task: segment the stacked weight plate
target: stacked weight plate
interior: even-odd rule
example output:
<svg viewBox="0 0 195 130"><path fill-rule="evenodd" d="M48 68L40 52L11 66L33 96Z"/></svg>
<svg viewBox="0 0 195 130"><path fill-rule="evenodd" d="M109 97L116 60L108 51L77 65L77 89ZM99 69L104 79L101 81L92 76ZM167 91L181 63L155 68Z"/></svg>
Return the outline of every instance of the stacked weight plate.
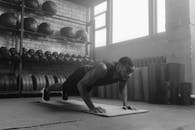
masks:
<svg viewBox="0 0 195 130"><path fill-rule="evenodd" d="M22 91L25 92L29 92L34 90L33 85L33 81L30 74L23 74L21 79L22 81Z"/></svg>
<svg viewBox="0 0 195 130"><path fill-rule="evenodd" d="M33 84L34 88L34 90L39 91L43 89L45 86L46 88L46 82L45 75L37 74L33 74L35 75L32 75Z"/></svg>
<svg viewBox="0 0 195 130"><path fill-rule="evenodd" d="M0 91L3 92L7 91L7 89L9 86L9 80L8 75L1 75L0 80Z"/></svg>
<svg viewBox="0 0 195 130"><path fill-rule="evenodd" d="M9 74L2 74L0 77L0 92L9 92L18 91L17 82L17 77L15 75Z"/></svg>
<svg viewBox="0 0 195 130"><path fill-rule="evenodd" d="M45 74L46 83L46 87L49 87L55 84L55 81L53 75L49 74L47 74L46 76ZM55 91L59 91L55 89L55 87L54 87L49 90Z"/></svg>
<svg viewBox="0 0 195 130"><path fill-rule="evenodd" d="M63 84L66 80L66 77L63 75L55 75L53 76L55 83Z"/></svg>
<svg viewBox="0 0 195 130"><path fill-rule="evenodd" d="M8 91L17 91L18 90L17 81L17 77L14 75L8 75L9 81Z"/></svg>

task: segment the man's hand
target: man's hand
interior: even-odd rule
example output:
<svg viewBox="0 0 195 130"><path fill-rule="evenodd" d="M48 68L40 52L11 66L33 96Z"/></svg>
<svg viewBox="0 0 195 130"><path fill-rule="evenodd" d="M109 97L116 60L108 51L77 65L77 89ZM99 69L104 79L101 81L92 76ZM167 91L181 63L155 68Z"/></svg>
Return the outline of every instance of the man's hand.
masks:
<svg viewBox="0 0 195 130"><path fill-rule="evenodd" d="M100 107L95 107L95 108L90 110L91 112L96 113L105 113L106 111L106 110Z"/></svg>
<svg viewBox="0 0 195 130"><path fill-rule="evenodd" d="M136 110L138 109L134 106L128 105L124 106L122 106L122 109L127 110Z"/></svg>

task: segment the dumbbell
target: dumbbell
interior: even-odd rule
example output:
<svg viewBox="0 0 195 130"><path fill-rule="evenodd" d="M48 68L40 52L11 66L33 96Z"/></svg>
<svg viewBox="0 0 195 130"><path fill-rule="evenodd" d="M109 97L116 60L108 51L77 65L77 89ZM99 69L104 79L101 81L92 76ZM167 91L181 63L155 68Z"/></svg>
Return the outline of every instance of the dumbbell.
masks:
<svg viewBox="0 0 195 130"><path fill-rule="evenodd" d="M64 62L65 54L64 53L60 53L57 58L58 59L56 59L58 63L63 63Z"/></svg>
<svg viewBox="0 0 195 130"><path fill-rule="evenodd" d="M50 51L46 51L45 54L45 55L50 63L53 63L57 60L55 58Z"/></svg>
<svg viewBox="0 0 195 130"><path fill-rule="evenodd" d="M31 57L30 54L29 54L27 49L25 48L23 48L23 50L22 57L24 61L28 61Z"/></svg>
<svg viewBox="0 0 195 130"><path fill-rule="evenodd" d="M35 51L31 54L32 60L32 61L39 62L40 58L39 60L39 56Z"/></svg>
<svg viewBox="0 0 195 130"><path fill-rule="evenodd" d="M11 58L14 60L19 60L19 54L16 49L17 48L10 48L9 51L11 55Z"/></svg>
<svg viewBox="0 0 195 130"><path fill-rule="evenodd" d="M85 57L84 55L82 63L87 64L89 63L89 59L86 55Z"/></svg>
<svg viewBox="0 0 195 130"><path fill-rule="evenodd" d="M75 64L77 60L76 56L77 57L75 54L72 54L69 61L71 64Z"/></svg>
<svg viewBox="0 0 195 130"><path fill-rule="evenodd" d="M59 56L58 52L53 52L52 55L52 62L56 63L57 61L58 56Z"/></svg>
<svg viewBox="0 0 195 130"><path fill-rule="evenodd" d="M9 48L3 47L0 48L0 53L3 59L10 59L11 55L8 49Z"/></svg>
<svg viewBox="0 0 195 130"><path fill-rule="evenodd" d="M81 63L83 58L81 55L78 55L77 58L77 62Z"/></svg>
<svg viewBox="0 0 195 130"><path fill-rule="evenodd" d="M23 57L24 61L32 61L31 57L32 59L32 57L30 53L30 50L24 49L23 50L22 59Z"/></svg>
<svg viewBox="0 0 195 130"><path fill-rule="evenodd" d="M65 54L64 60L66 63L70 63L71 56L67 53L68 54Z"/></svg>
<svg viewBox="0 0 195 130"><path fill-rule="evenodd" d="M40 63L41 62L47 62L48 61L46 56L45 55L42 50L37 50L36 53L38 55Z"/></svg>
<svg viewBox="0 0 195 130"><path fill-rule="evenodd" d="M29 48L28 53L30 57L29 60L32 61L34 60L33 57L35 53L35 50L34 49L30 49Z"/></svg>

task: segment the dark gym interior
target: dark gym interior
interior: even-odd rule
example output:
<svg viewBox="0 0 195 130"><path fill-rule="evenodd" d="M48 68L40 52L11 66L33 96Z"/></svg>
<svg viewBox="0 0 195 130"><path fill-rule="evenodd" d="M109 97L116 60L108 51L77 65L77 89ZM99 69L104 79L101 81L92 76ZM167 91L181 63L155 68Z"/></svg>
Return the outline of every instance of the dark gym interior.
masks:
<svg viewBox="0 0 195 130"><path fill-rule="evenodd" d="M134 1L126 0L21 0L0 0L0 129L4 130L13 129L28 129L37 130L42 129L55 130L195 130L195 125L195 51L195 0L138 0ZM65 105L41 104L42 96L41 90L55 84L62 85L73 72L80 67L87 66L92 66L101 61L116 62L119 58L125 56L130 57L134 65L134 71L127 81L128 104L133 105L140 109L147 109L147 113L134 114L111 117L104 117L79 111L67 110ZM94 103L108 104L117 106L121 106L119 91L119 82L107 85L103 85L94 89L90 94ZM62 93L60 87L54 87L50 94L52 101L62 100ZM70 99L82 101L81 96L71 96Z"/></svg>

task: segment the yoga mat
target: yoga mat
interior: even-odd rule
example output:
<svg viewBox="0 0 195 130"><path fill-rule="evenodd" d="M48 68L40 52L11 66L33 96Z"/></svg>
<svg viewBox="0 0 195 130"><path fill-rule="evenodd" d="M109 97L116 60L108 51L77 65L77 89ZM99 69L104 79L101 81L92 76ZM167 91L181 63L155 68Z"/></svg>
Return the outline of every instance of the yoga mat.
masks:
<svg viewBox="0 0 195 130"><path fill-rule="evenodd" d="M95 106L97 107L101 107L105 109L106 109L106 113L94 113L90 111L83 101L81 101L70 99L72 100L64 101L60 100L43 102L42 100L41 103L45 103L54 105L54 104L58 105L60 104L64 104L61 106L68 110L83 112L93 114L100 116L108 117L119 116L124 115L135 114L147 112L149 111L144 109L130 110L126 110L122 109L122 106L109 105L105 104L94 103Z"/></svg>

